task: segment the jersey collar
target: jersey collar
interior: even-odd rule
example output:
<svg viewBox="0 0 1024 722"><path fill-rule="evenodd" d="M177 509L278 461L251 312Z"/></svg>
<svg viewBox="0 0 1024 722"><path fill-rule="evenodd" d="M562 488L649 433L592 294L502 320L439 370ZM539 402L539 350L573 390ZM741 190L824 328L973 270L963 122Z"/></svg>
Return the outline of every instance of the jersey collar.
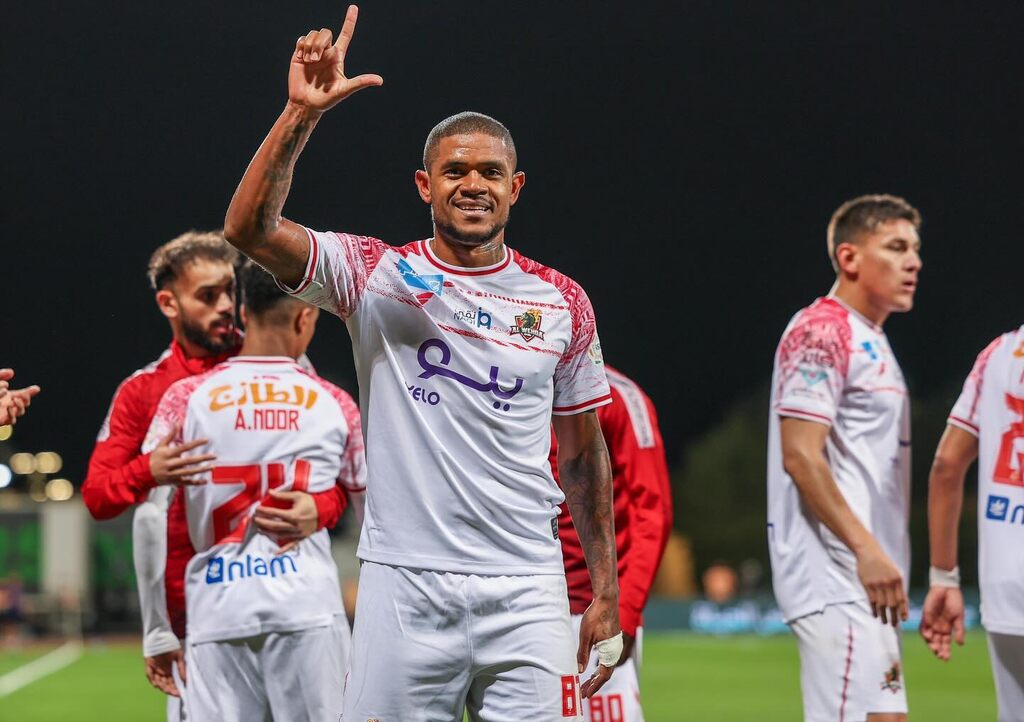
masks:
<svg viewBox="0 0 1024 722"><path fill-rule="evenodd" d="M513 251L503 244L504 256L500 261L490 266L478 267L467 267L451 265L443 261L436 256L431 248L430 242L432 238L420 242L422 253L432 265L450 274L466 276L480 276L498 273L508 267L512 259Z"/></svg>

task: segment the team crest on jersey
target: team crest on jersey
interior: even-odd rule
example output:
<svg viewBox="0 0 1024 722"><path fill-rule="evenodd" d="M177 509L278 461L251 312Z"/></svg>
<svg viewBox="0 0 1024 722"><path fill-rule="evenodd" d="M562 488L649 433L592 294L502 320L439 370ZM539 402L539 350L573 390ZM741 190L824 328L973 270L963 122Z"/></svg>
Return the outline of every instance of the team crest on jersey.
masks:
<svg viewBox="0 0 1024 722"><path fill-rule="evenodd" d="M902 689L900 662L894 662L891 668L884 674L884 680L880 685L881 690L888 690L895 694Z"/></svg>
<svg viewBox="0 0 1024 722"><path fill-rule="evenodd" d="M511 326L509 330L510 335L520 335L527 342L531 341L535 338L544 339L544 333L541 329L542 319L542 312L538 309L527 309L521 314L514 316L515 325Z"/></svg>

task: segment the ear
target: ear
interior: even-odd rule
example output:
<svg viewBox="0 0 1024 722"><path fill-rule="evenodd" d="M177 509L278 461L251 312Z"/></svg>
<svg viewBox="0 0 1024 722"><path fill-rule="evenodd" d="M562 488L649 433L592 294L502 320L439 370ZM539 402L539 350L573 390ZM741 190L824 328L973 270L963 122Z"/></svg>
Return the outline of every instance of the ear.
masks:
<svg viewBox="0 0 1024 722"><path fill-rule="evenodd" d="M860 250L856 244L848 243L841 243L836 249L836 257L840 273L844 275L855 277L859 270Z"/></svg>
<svg viewBox="0 0 1024 722"><path fill-rule="evenodd" d="M310 326L314 326L319 316L319 308L311 306L305 305L299 311L295 318L294 325L294 330L298 335L302 335Z"/></svg>
<svg viewBox="0 0 1024 722"><path fill-rule="evenodd" d="M512 190L510 196L510 205L513 205L517 202L520 192L525 184L526 180L526 174L522 171L516 171L512 177Z"/></svg>
<svg viewBox="0 0 1024 722"><path fill-rule="evenodd" d="M170 319L179 317L180 311L178 301L173 292L166 289L161 289L155 293L155 299L159 310L166 318Z"/></svg>
<svg viewBox="0 0 1024 722"><path fill-rule="evenodd" d="M428 173L423 170L417 170L415 173L415 183L419 194L421 198L425 203L429 204L431 200L430 178Z"/></svg>
<svg viewBox="0 0 1024 722"><path fill-rule="evenodd" d="M239 313L241 322L244 328L248 326L247 308L244 304L240 306Z"/></svg>

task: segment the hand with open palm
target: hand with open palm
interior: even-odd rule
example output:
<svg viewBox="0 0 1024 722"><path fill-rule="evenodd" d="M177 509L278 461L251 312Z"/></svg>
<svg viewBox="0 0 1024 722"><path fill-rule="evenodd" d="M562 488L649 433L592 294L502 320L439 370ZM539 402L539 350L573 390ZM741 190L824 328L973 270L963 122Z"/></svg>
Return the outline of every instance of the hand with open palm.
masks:
<svg viewBox="0 0 1024 722"><path fill-rule="evenodd" d="M331 32L328 28L310 32L297 40L288 75L288 92L289 102L312 111L323 112L329 109L348 96L364 88L384 84L380 75L365 74L350 78L345 75L344 64L350 42L354 33L358 12L357 6L350 5L336 43Z"/></svg>

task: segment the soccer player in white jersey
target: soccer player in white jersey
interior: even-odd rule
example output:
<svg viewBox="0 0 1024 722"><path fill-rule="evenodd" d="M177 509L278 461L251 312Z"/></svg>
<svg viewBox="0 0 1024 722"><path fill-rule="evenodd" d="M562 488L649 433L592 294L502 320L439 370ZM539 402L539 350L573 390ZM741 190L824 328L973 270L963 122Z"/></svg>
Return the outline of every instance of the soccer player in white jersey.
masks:
<svg viewBox="0 0 1024 722"><path fill-rule="evenodd" d="M827 244L838 277L831 293L798 312L788 324L776 353L772 383L768 456L768 538L775 596L784 617L797 637L801 660L801 683L806 721L878 722L904 720L907 712L898 625L907 615L906 583L909 563L908 517L910 444L909 407L906 385L881 326L891 313L911 310L920 267L919 212L899 197L873 194L848 201L835 212L828 227Z"/></svg>
<svg viewBox="0 0 1024 722"><path fill-rule="evenodd" d="M931 650L943 661L950 660L952 640L964 644L964 602L959 587L959 568L957 564L958 526L961 514L965 476L973 460L978 459L978 485L979 568L982 622L988 635L989 649L998 700L998 719L1003 722L1024 720L1024 555L1020 552L1024 533L1024 327L997 337L979 356L948 419L948 425L936 451L929 482L930 589L924 604L921 632Z"/></svg>
<svg viewBox="0 0 1024 722"><path fill-rule="evenodd" d="M397 248L370 237L312 231L281 217L296 159L323 113L356 90L383 83L379 76L346 77L343 64L356 22L356 8L351 5L336 43L330 30L313 31L296 42L288 78L288 103L243 177L226 215L226 238L270 271L297 296L342 317L352 338L367 444L368 486L366 512L358 553L362 560L350 672L346 687L344 720L461 720L465 708L471 719L579 720L580 697L595 693L610 675L621 650L610 472L607 453L594 410L610 400L591 303L579 284L505 246L505 225L525 183L508 129L488 116L465 112L441 122L428 136L415 187L433 215L434 237ZM547 463L552 416L559 444L561 481L589 564L594 595L577 640L572 633L556 518L563 497ZM582 686L578 678L595 644L603 664Z"/></svg>
<svg viewBox="0 0 1024 722"><path fill-rule="evenodd" d="M339 580L325 528L300 541L258 532L252 520L257 507L290 506L290 492L332 493L337 483L353 497L359 510L366 477L358 407L348 394L296 364L312 338L319 310L284 295L268 273L251 263L242 270L243 316L247 333L239 355L202 374L174 383L161 398L143 449L175 435L178 442L205 441L199 448L217 459L205 483L181 488L194 553L184 573L187 620L185 711L192 722L239 722L265 719L303 721L335 719L340 706L351 635L341 599ZM290 530L289 524L265 518L260 529Z"/></svg>

